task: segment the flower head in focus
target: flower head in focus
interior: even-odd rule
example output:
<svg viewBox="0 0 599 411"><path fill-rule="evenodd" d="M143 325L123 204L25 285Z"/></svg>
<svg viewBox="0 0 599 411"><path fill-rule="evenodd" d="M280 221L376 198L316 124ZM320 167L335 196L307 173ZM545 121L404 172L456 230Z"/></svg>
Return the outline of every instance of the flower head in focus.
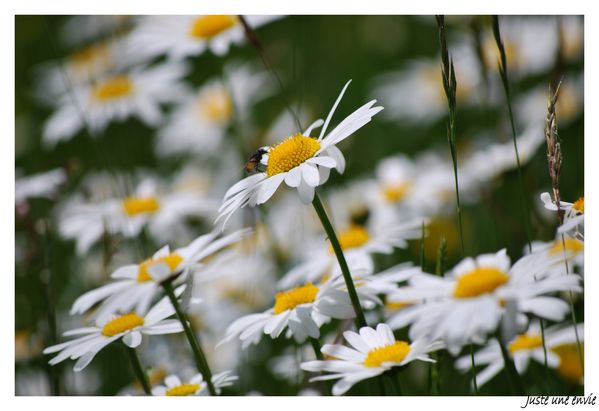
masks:
<svg viewBox="0 0 599 411"><path fill-rule="evenodd" d="M424 337L434 340L438 339L444 342L450 352L455 356L467 342L481 344L486 341L488 334L495 331L503 320L507 324L520 324L526 321L525 313L554 321L561 321L569 311L569 305L559 298L545 295L562 291L581 291L579 275L569 275L564 272L556 277L544 275L554 262L543 258L542 254L533 254L523 257L512 265L505 249L493 254L485 254L463 260L450 272L443 277L423 273L414 275L408 279L408 285L388 294L388 301L415 304L401 310L386 322L395 329L411 324L409 337L416 339Z"/></svg>
<svg viewBox="0 0 599 411"><path fill-rule="evenodd" d="M324 122L320 119L311 124L306 130L289 137L276 145L260 149L255 156L257 172L236 183L226 193L216 222L223 220L223 227L234 212L248 205L252 207L267 202L283 182L291 188L297 188L302 203L309 204L314 198L315 188L325 183L329 177L330 169L334 168L341 173L345 170L345 159L336 145L370 122L373 116L384 108L375 105L376 100L370 101L352 113L327 134L327 130L332 117L351 80L344 87ZM318 138L310 137L311 130L323 126Z"/></svg>
<svg viewBox="0 0 599 411"><path fill-rule="evenodd" d="M78 336L75 339L48 347L44 350L44 354L59 353L48 362L51 366L70 358L77 361L74 367L74 371L81 371L92 361L96 354L109 344L120 339L128 346L134 348L140 345L142 338L142 334L155 335L177 333L184 330L178 320L165 319L175 314L175 310L166 296L146 313L131 312L126 314L108 316L100 320L96 321L95 325L71 330L64 333L63 336ZM184 287L179 287L175 293L180 295Z"/></svg>
<svg viewBox="0 0 599 411"><path fill-rule="evenodd" d="M323 354L334 357L334 359L304 362L300 365L303 370L314 372L326 371L331 374L314 377L309 381L340 379L333 387L332 391L333 395L341 395L348 391L352 386L359 382L382 374L394 367L400 367L414 361L435 362L427 354L443 347L439 342L430 343L425 340L416 340L411 343L406 341L396 340L391 329L387 324L381 323L374 329L370 327L362 327L358 333L351 331L345 331L343 335L352 347L334 344L325 344L321 350Z"/></svg>
<svg viewBox="0 0 599 411"><path fill-rule="evenodd" d="M177 375L172 374L166 377L164 381L164 385L158 385L152 388L152 395L159 396L190 396L205 395L207 392L207 385L204 380L202 374L198 373L191 378L188 382L184 383L181 380ZM231 371L226 371L212 376L212 381L217 393L220 393L220 388L230 386L239 378L231 373Z"/></svg>

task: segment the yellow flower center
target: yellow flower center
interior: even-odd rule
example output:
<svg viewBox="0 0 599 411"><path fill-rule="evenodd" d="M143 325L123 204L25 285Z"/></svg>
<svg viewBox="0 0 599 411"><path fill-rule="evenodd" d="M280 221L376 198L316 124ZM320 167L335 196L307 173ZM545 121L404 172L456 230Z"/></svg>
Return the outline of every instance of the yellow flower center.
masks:
<svg viewBox="0 0 599 411"><path fill-rule="evenodd" d="M553 255L563 253L565 244L565 250L577 254L584 251L584 244L582 241L572 238L565 238L562 240L555 240L553 247L548 252Z"/></svg>
<svg viewBox="0 0 599 411"><path fill-rule="evenodd" d="M509 281L509 276L502 271L495 268L480 267L472 271L461 276L457 281L454 291L454 297L461 298L475 297L485 293L490 293L503 284Z"/></svg>
<svg viewBox="0 0 599 411"><path fill-rule="evenodd" d="M374 349L369 352L363 364L367 367L378 367L387 362L401 362L410 351L410 347L408 343L404 341L396 341L395 343Z"/></svg>
<svg viewBox="0 0 599 411"><path fill-rule="evenodd" d="M175 270L183 260L183 257L176 253L171 253L169 255L155 259L148 259L142 262L139 266L137 280L139 283L144 282L152 280L152 278L148 271L149 267L150 267L158 263L163 263L167 264L171 272Z"/></svg>
<svg viewBox="0 0 599 411"><path fill-rule="evenodd" d="M105 336L110 337L115 335L135 328L144 324L144 318L134 313L129 313L116 318L106 323L102 329L101 333Z"/></svg>
<svg viewBox="0 0 599 411"><path fill-rule="evenodd" d="M542 346L542 338L540 335L532 334L523 334L519 335L509 344L508 348L511 353L515 353L516 351L523 350L530 350Z"/></svg>
<svg viewBox="0 0 599 411"><path fill-rule="evenodd" d="M393 311L398 311L411 305L411 304L407 302L395 301L389 301L385 302L385 308L386 308Z"/></svg>
<svg viewBox="0 0 599 411"><path fill-rule="evenodd" d="M568 380L576 383L580 383L583 377L584 371L581 364L576 344L564 344L552 348L552 351L556 353L560 358L560 363L557 369L558 373ZM584 344L581 343L582 354L584 355Z"/></svg>
<svg viewBox="0 0 599 411"><path fill-rule="evenodd" d="M183 384L178 386L171 388L166 391L166 396L186 396L195 394L199 390L201 386L198 384Z"/></svg>
<svg viewBox="0 0 599 411"><path fill-rule="evenodd" d="M132 80L127 75L117 75L95 86L92 91L92 94L95 99L102 102L121 98L131 94L134 88Z"/></svg>
<svg viewBox="0 0 599 411"><path fill-rule="evenodd" d="M356 225L352 225L350 228L345 231L340 233L338 237L339 242L343 250L346 250L359 247L363 245L369 241L369 235L367 230L360 226ZM332 245L330 248L330 252L333 252Z"/></svg>
<svg viewBox="0 0 599 411"><path fill-rule="evenodd" d="M100 65L107 66L110 61L108 44L103 42L90 45L73 53L69 58L69 62L71 67L76 70L85 71L95 68L96 65Z"/></svg>
<svg viewBox="0 0 599 411"><path fill-rule="evenodd" d="M223 297L232 301L236 304L240 304L249 308L260 308L260 299L258 295L250 289L246 287L242 287L231 284L225 284L221 292Z"/></svg>
<svg viewBox="0 0 599 411"><path fill-rule="evenodd" d="M584 214L584 197L580 197L575 203L573 203L572 207L576 210L582 214Z"/></svg>
<svg viewBox="0 0 599 411"><path fill-rule="evenodd" d="M209 39L229 29L238 23L238 17L231 15L207 15L196 18L193 22L190 31L191 36L202 39Z"/></svg>
<svg viewBox="0 0 599 411"><path fill-rule="evenodd" d="M383 190L383 194L385 199L389 202L395 203L401 201L405 196L409 188L409 184L403 183L405 184L390 185L386 186Z"/></svg>
<svg viewBox="0 0 599 411"><path fill-rule="evenodd" d="M314 302L319 289L311 283L306 284L287 291L279 292L275 295L274 313L279 314L283 312L294 308L299 305Z"/></svg>
<svg viewBox="0 0 599 411"><path fill-rule="evenodd" d="M139 197L128 197L123 200L122 205L124 211L128 216L133 216L144 213L154 213L160 209L160 205L158 201L155 197L147 197L143 198Z"/></svg>
<svg viewBox="0 0 599 411"><path fill-rule="evenodd" d="M483 48L485 51L483 57L487 66L491 69L498 69L498 62L500 59L500 53L498 49L494 38L489 38L483 43ZM503 38L504 47L508 69L517 67L519 58L523 57L518 54L519 48L517 44L512 42L505 38Z"/></svg>
<svg viewBox="0 0 599 411"><path fill-rule="evenodd" d="M233 111L233 104L229 93L222 87L218 87L208 91L202 96L198 102L199 115L214 122L224 122L230 119Z"/></svg>
<svg viewBox="0 0 599 411"><path fill-rule="evenodd" d="M268 164L266 172L269 177L281 173L286 172L301 164L314 155L320 148L320 142L310 137L304 136L299 133L286 139L271 149L268 154Z"/></svg>

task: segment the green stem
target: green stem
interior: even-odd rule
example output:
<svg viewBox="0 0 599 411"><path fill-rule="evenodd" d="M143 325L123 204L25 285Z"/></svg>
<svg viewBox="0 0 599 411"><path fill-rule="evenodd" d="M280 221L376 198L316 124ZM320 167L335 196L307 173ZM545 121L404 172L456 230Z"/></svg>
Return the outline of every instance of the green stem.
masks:
<svg viewBox="0 0 599 411"><path fill-rule="evenodd" d="M430 364L429 373L429 382L431 395L439 395L441 391L441 385L440 364L442 357L442 352L432 352L431 357L436 361ZM437 276L442 277L445 270L445 265L447 253L447 241L443 236L440 241L437 256L435 272Z"/></svg>
<svg viewBox="0 0 599 411"><path fill-rule="evenodd" d="M493 29L496 42L500 53L499 70L506 98L506 99L514 149L517 164L520 198L522 209L524 225L528 246L529 252L532 252L531 239L531 234L528 209L526 199L521 165L516 137L515 121L514 120L511 99L511 94L509 84L507 61L504 45L502 41L499 26L498 18L495 14L493 17Z"/></svg>
<svg viewBox="0 0 599 411"><path fill-rule="evenodd" d="M501 332L501 327L499 327L496 334L496 338L500 346L501 352L504 360L504 364L512 391L516 395L523 396L527 394L520 376L517 371L512 358L503 340Z"/></svg>
<svg viewBox="0 0 599 411"><path fill-rule="evenodd" d="M399 377L400 367L396 367L391 370L391 371L386 373L385 375L393 389L396 396L402 396L403 394Z"/></svg>
<svg viewBox="0 0 599 411"><path fill-rule="evenodd" d="M44 294L46 305L46 316L48 327L48 337L49 345L54 345L57 341L57 331L55 301L56 302L53 271L51 255L52 239L48 220L43 220L42 230L44 253L44 267L40 275L41 281L44 288ZM52 395L55 396L60 396L60 379L59 377L60 371L55 367L50 366L48 370Z"/></svg>
<svg viewBox="0 0 599 411"><path fill-rule="evenodd" d="M317 338L308 337L311 345L318 360L324 360L323 353L322 355L320 343Z"/></svg>
<svg viewBox="0 0 599 411"><path fill-rule="evenodd" d="M169 281L165 281L162 285L175 310L176 315L183 327L184 331L192 350L197 369L201 372L207 384L209 392L213 396L217 395L215 388L212 381L212 374L209 365L203 352L198 342L190 323L185 314L182 310L176 296L175 295L172 283Z"/></svg>
<svg viewBox="0 0 599 411"><path fill-rule="evenodd" d="M129 356L133 370L142 386L144 391L148 395L152 395L150 384L147 375L142 366L141 362L137 353L135 349L130 347L123 343Z"/></svg>
<svg viewBox="0 0 599 411"><path fill-rule="evenodd" d="M438 26L439 38L439 42L441 51L442 69L442 76L444 88L448 104L448 110L449 118L447 128L447 136L450 153L452 158L458 222L460 244L462 259L465 255L462 217L458 173L458 163L456 139L457 96L457 81L453 61L450 57L447 45L444 15L436 16ZM478 395L478 387L476 381L475 365L472 345L471 348L471 368L473 379L473 385L476 395Z"/></svg>
<svg viewBox="0 0 599 411"><path fill-rule="evenodd" d="M367 326L365 318L351 275L340 244L333 227L328 217L320 199L316 192L312 203L319 218L330 241L341 269L348 291L349 296L356 315L356 324L359 328Z"/></svg>
<svg viewBox="0 0 599 411"><path fill-rule="evenodd" d="M476 395L478 395L478 386L476 376L476 372L475 368L476 366L474 356L474 351L473 344L470 344L470 348L471 368L471 373L474 391L475 391Z"/></svg>

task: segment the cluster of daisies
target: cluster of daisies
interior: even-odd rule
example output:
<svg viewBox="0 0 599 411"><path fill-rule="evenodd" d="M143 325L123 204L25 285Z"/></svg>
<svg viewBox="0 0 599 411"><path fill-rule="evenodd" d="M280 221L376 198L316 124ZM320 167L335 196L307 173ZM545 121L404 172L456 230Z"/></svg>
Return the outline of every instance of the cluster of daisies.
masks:
<svg viewBox="0 0 599 411"><path fill-rule="evenodd" d="M383 74L373 82L372 98L341 119L337 112L352 81L346 82L328 111L312 119L282 111L266 131L253 123L252 109L277 91L272 78L256 64L227 61L220 76L206 79L200 87L190 86L191 60L207 52L225 60L230 49L243 45L247 32L283 17L207 15L203 16L76 16L67 21L62 34L76 51L72 55L39 68L39 97L52 111L43 128L42 143L47 150L58 150L72 138L103 138L109 125L135 118L154 132L153 154L158 160L183 162L176 172L166 177L154 170L138 169L133 173L95 172L76 179L76 171L60 169L16 178L16 216L26 222L31 203L41 197L52 203L51 227L61 239L74 242L73 270L88 290L73 300L69 314L59 321L73 326L61 335L67 340L45 347L51 365L74 359L73 371L80 373L107 345L120 343L140 365L145 394L175 396L219 394L233 385L246 386L243 351L268 339L284 339L294 349L265 361L272 374L293 381L304 374L309 376L300 394L343 395L359 382L384 376L399 382L406 364L435 362L441 350L448 352L457 371L476 371L476 388L482 386L506 368L505 347L519 374L525 374L531 358L577 383L582 383L583 323L568 322L573 305L583 292L584 252L584 198L556 203L549 193L542 193L537 207L551 217L564 216L552 242L533 242L515 262L505 250L464 258L451 268L440 264L435 274L408 261L393 266L394 256L418 242L423 248L432 231L444 230L455 209L453 165L446 153L431 150L413 158L400 154L381 159L370 174L325 192L331 172L344 174L346 163L342 142L377 120L433 122L444 115L444 102L438 59L412 62L399 72ZM460 151L460 189L466 205L479 202L490 184L517 167L512 141L499 143L482 134L483 144ZM530 53L546 51L552 57L558 41L545 24L526 26L516 21L512 32L535 32L510 40L518 77L543 72L552 59ZM517 101L523 127L516 141L525 165L543 145L544 100ZM477 90L483 82L469 40L460 37L454 47L461 103L479 105ZM569 58L576 56L577 22L566 20L564 40ZM573 90L567 103L576 107L582 100L578 87L566 83ZM529 42L538 33L547 33L545 48ZM143 394L139 383L123 388L121 394ZM263 135L251 150L248 143L255 134ZM17 261L26 264L29 256L17 254ZM499 104L492 89L490 104ZM226 145L239 147L239 152L224 149ZM334 379L332 387L318 382ZM468 347L474 354L462 356Z"/></svg>

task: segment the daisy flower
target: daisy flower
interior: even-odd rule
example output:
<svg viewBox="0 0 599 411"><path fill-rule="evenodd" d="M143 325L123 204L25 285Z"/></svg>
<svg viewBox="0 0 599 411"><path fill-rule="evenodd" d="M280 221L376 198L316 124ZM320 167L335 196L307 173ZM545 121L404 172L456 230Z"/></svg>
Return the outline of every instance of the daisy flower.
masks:
<svg viewBox="0 0 599 411"><path fill-rule="evenodd" d="M564 270L567 261L569 271L574 273L574 270L579 269L582 275L584 271L584 242L574 237L564 237L558 236L553 242L534 242L531 244L533 253L542 253L547 259L554 260L553 266L548 273L551 275L560 275Z"/></svg>
<svg viewBox="0 0 599 411"><path fill-rule="evenodd" d="M115 315L96 321L95 325L71 330L64 333L63 336L79 336L73 340L48 347L42 352L46 354L59 353L49 361L49 365L55 365L69 358L76 361L74 371L81 371L92 361L96 354L113 341L122 340L128 346L132 348L139 346L142 340L142 334L149 335L155 335L177 333L184 330L178 320L167 320L175 311L168 298L164 297L144 315L140 313L132 312L119 316ZM177 294L182 294L183 287L178 287Z"/></svg>
<svg viewBox="0 0 599 411"><path fill-rule="evenodd" d="M51 105L55 105L57 100L67 93L72 87L76 88L92 84L115 73L124 71L136 64L143 63L127 52L125 41L122 36L116 36L108 40L101 40L78 48L60 60L43 63L36 68L38 80L36 95L42 102Z"/></svg>
<svg viewBox="0 0 599 411"><path fill-rule="evenodd" d="M202 374L198 373L191 378L188 382L184 383L181 380L177 375L172 374L166 377L164 381L165 385L158 385L152 388L152 395L157 396L194 396L207 394L207 385L204 381ZM212 381L217 393L220 393L220 388L230 386L232 385L234 381L238 380L238 376L233 375L231 371L225 371L223 372L212 376Z"/></svg>
<svg viewBox="0 0 599 411"><path fill-rule="evenodd" d="M343 395L354 385L360 381L378 376L395 367L400 367L415 361L436 362L426 354L442 348L442 343L429 343L424 340L417 340L410 343L406 341L396 340L391 329L387 324L381 323L374 329L370 327L362 327L358 333L351 331L345 331L343 335L352 348L343 345L327 344L322 347L322 353L335 358L331 360L305 362L300 365L303 370L314 372L330 372L331 374L314 377L309 381L340 379L332 388L333 395Z"/></svg>
<svg viewBox="0 0 599 411"><path fill-rule="evenodd" d="M564 211L563 224L558 228L557 232L560 234L566 234L584 241L584 197L581 197L573 203L562 201L560 201L560 211ZM558 210L557 205L548 192L543 192L540 197L546 210L556 211Z"/></svg>
<svg viewBox="0 0 599 411"><path fill-rule="evenodd" d="M205 190L200 187L178 187L174 191L172 182L163 181L149 175L141 175L135 189L131 195L121 197L122 193L115 189L126 182L104 174L90 177L83 186L93 194L92 201L85 201L81 195L77 195L65 202L58 212L59 232L64 238L76 240L78 255L85 254L93 244L97 242L105 231L111 234L119 234L129 238L138 236L146 226L150 235L161 242L189 237L183 224L187 217L214 217L216 202L207 196ZM113 197L116 191L119 197Z"/></svg>
<svg viewBox="0 0 599 411"><path fill-rule="evenodd" d="M180 81L187 72L187 67L183 63L167 62L148 68L134 68L123 72L110 74L98 79L93 83L75 86L71 93L64 94L57 102L57 109L45 123L43 133L43 141L45 145L50 147L61 141L70 139L85 126L89 127L90 131L94 136L99 134L113 121L122 122L131 117L136 117L148 126L155 127L159 125L162 120L161 104L176 102L186 90Z"/></svg>
<svg viewBox="0 0 599 411"><path fill-rule="evenodd" d="M126 30L134 18L129 15L77 15L69 18L60 31L61 40L66 44L71 45L83 43L88 43L92 40L108 35L115 34L120 31Z"/></svg>
<svg viewBox="0 0 599 411"><path fill-rule="evenodd" d="M560 86L559 93L559 98L556 104L556 110L559 115L560 125L563 127L569 125L583 113L584 95L584 81L582 73L570 75L564 79ZM516 99L514 103L515 107L514 112L520 124L525 124L530 123L532 119L543 119L547 114L547 107L548 91L546 85L539 85Z"/></svg>
<svg viewBox="0 0 599 411"><path fill-rule="evenodd" d="M348 264L350 271L372 273L374 268L373 254L391 254L395 248L407 248L407 240L421 238L423 219L415 219L415 220L402 223L395 223L390 222L385 226L381 225L365 227L351 223L346 229L339 232L338 238ZM322 247L326 239L322 238L308 242L315 245L309 249L305 257L305 262L290 270L278 283L278 287L287 287L302 282L319 280L327 274L334 278L341 275L341 269L332 248Z"/></svg>
<svg viewBox="0 0 599 411"><path fill-rule="evenodd" d="M569 310L568 303L558 298L544 295L567 290L581 292L580 277L563 273L558 276L544 276L552 262L545 259L539 254L524 256L512 266L505 249L493 254L484 254L477 257L464 259L451 271L442 277L423 273L414 275L408 279L408 285L388 295L388 301L415 304L401 310L386 322L395 330L411 323L410 334L411 338L416 339L426 337L432 340L442 340L453 355L457 354L465 344L473 343L481 344L485 342L488 334L496 330L502 319L508 322L522 322L524 313L555 321L561 321Z"/></svg>
<svg viewBox="0 0 599 411"><path fill-rule="evenodd" d="M429 59L421 59L410 61L407 66L397 71L385 73L375 78L372 95L380 96L381 103L388 108L382 116L388 120L414 123L433 122L446 115L447 107L439 65L440 57ZM475 102L476 92L481 82L479 66L476 55L473 53L474 47L469 44L463 42L451 48L456 70L457 81L460 86L457 91L458 104L468 105Z"/></svg>
<svg viewBox="0 0 599 411"><path fill-rule="evenodd" d="M581 52L583 45L582 21L575 15L565 19L563 40L560 40L560 31L555 16L502 16L499 20L502 38L505 49L509 71L520 77L549 72L555 63L555 58L557 51L561 47L565 57L570 59L575 57ZM488 30L482 41L483 56L487 67L491 70L498 70L499 52L492 32Z"/></svg>
<svg viewBox="0 0 599 411"><path fill-rule="evenodd" d="M74 303L71 309L71 314L83 314L99 302L104 301L93 317L101 319L110 313L135 311L144 313L160 289L160 283L175 274L182 274L179 280L183 281L188 275L192 275L205 265L200 262L223 248L238 241L250 231L240 230L226 236L218 238L219 233L215 231L199 237L187 246L171 251L168 245L161 248L150 258L138 264L132 264L123 266L114 271L111 276L115 281L88 292L79 297ZM208 266L212 263L208 262Z"/></svg>
<svg viewBox="0 0 599 411"><path fill-rule="evenodd" d="M219 149L229 127L235 118L239 121L245 119L252 105L270 95L273 91L272 84L267 73L260 71L249 65L233 64L225 68L224 79L211 79L194 93L185 98L175 110L166 125L159 131L156 152L158 156L167 156L177 154L209 155L214 153Z"/></svg>
<svg viewBox="0 0 599 411"><path fill-rule="evenodd" d="M470 183L471 189L475 189L481 190L487 188L491 181L507 171L517 168L513 142L498 143L494 142L496 136L481 136L475 139L480 142L480 147L465 155L459 170L460 177L464 176ZM538 121L530 121L529 117L529 124L517 138L517 143L521 164L525 164L532 160L539 148L544 142L544 136L538 131L542 127ZM472 200L477 199L476 196L472 196Z"/></svg>
<svg viewBox="0 0 599 411"><path fill-rule="evenodd" d="M67 177L66 172L62 169L56 169L49 171L26 176L18 177L15 180L15 201L16 205L23 203L30 198L36 198L40 197L45 198L53 198L61 185L66 181ZM19 174L18 169L15 174Z"/></svg>
<svg viewBox="0 0 599 411"><path fill-rule="evenodd" d="M191 315L198 314L204 328L220 338L225 332L227 326L240 317L257 311L268 305L272 300L272 296L275 291L275 271L273 262L269 256L254 249L247 251L243 248L251 247L247 244L253 240L255 236L248 236L236 246L223 251L214 257L210 261L195 278L191 292L191 297L195 300L201 300L203 304L195 305L190 311Z"/></svg>
<svg viewBox="0 0 599 411"><path fill-rule="evenodd" d="M268 309L262 313L252 314L239 318L228 327L225 338L218 344L220 345L239 337L244 349L251 344L257 344L264 333L275 339L288 327L287 338L294 337L297 342L304 342L307 337L316 338L320 336L320 326L332 318L341 319L355 318L355 313L342 277L338 277L321 284L314 284L309 282L303 285L276 293L273 307ZM381 302L376 295L376 291L369 288L366 279L356 290L362 304L370 308Z"/></svg>
<svg viewBox="0 0 599 411"><path fill-rule="evenodd" d="M146 57L154 57L165 55L172 59L180 59L190 56L197 56L203 53L208 49L216 55L223 56L228 52L231 45L242 43L245 39L245 33L238 16L234 15L173 15L169 16L146 16L140 19L136 27L131 34L129 39L131 52L141 54ZM252 28L259 27L281 17L279 16L269 16L249 15L244 17Z"/></svg>
<svg viewBox="0 0 599 411"><path fill-rule="evenodd" d="M538 321L531 323L529 329L525 332L517 335L508 342L507 346L519 375L524 375L531 359L542 365L544 364L545 355L544 351L540 325ZM477 366L487 366L477 374L476 380L479 387L487 383L504 368L504 361L499 344L496 340L492 340L488 345L474 354L474 361ZM576 344L576 334L573 326L564 327L557 325L545 329L545 347L547 351L547 366L554 369L560 368L562 360L555 349L559 352L561 346ZM471 369L471 358L470 355L459 358L456 362L456 368L464 372ZM577 329L579 337L583 340L584 324L578 324Z"/></svg>
<svg viewBox="0 0 599 411"><path fill-rule="evenodd" d="M311 124L303 133L298 133L273 146L262 148L260 162L257 173L249 176L235 184L226 193L216 222L224 219L223 226L234 212L248 205L252 207L267 202L283 182L291 188L297 188L302 203L309 204L313 200L316 187L325 183L329 176L330 168L335 168L338 172L343 173L345 166L345 160L341 152L336 145L370 122L372 117L384 108L375 105L376 100L370 101L352 113L327 134L327 130L333 115L351 80L344 87L324 122L320 119ZM323 126L318 138L310 137L311 130Z"/></svg>

